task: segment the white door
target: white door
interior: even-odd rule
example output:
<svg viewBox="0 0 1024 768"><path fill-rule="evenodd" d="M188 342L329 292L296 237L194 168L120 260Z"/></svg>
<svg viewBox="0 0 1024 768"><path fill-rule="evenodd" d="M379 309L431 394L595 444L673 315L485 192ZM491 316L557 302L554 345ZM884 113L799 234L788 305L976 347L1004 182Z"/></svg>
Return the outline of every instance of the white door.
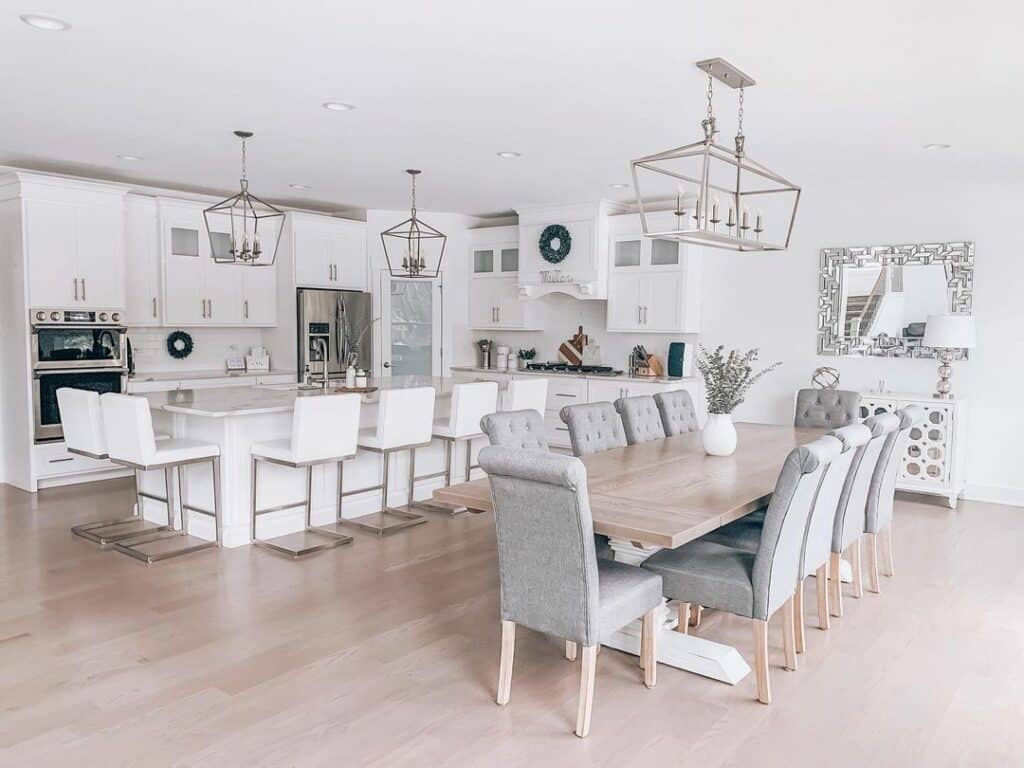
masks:
<svg viewBox="0 0 1024 768"><path fill-rule="evenodd" d="M641 330L642 326L641 294L645 291L645 279L643 275L631 271L619 270L612 270L609 279L609 298L607 308L607 327L609 331Z"/></svg>
<svg viewBox="0 0 1024 768"><path fill-rule="evenodd" d="M130 194L126 199L126 323L135 326L152 326L160 324L160 236L157 204L153 198Z"/></svg>
<svg viewBox="0 0 1024 768"><path fill-rule="evenodd" d="M470 329L485 329L495 327L498 323L498 309L501 298L501 280L490 278L472 278L470 282L469 309L470 315Z"/></svg>
<svg viewBox="0 0 1024 768"><path fill-rule="evenodd" d="M25 219L25 233L29 271L29 284L30 304L34 307L57 307L74 306L80 304L80 290L75 262L77 243L75 207L71 204L29 200L24 203Z"/></svg>
<svg viewBox="0 0 1024 768"><path fill-rule="evenodd" d="M301 216L291 215L293 254L296 286L304 287L335 288L339 287L335 279L335 268L330 256L330 240L329 233L319 221Z"/></svg>
<svg viewBox="0 0 1024 768"><path fill-rule="evenodd" d="M124 215L121 206L77 206L77 253L75 274L79 276L82 305L94 308L116 308L121 309L125 307L124 266Z"/></svg>
<svg viewBox="0 0 1024 768"><path fill-rule="evenodd" d="M648 274L644 279L645 288L642 299L643 309L643 326L645 330L655 331L676 332L682 331L683 323L682 319L683 305L682 275L677 272L665 272L656 274Z"/></svg>
<svg viewBox="0 0 1024 768"><path fill-rule="evenodd" d="M209 259L209 245L201 226L201 211L178 207L165 206L161 203L161 236L164 264L164 320L167 325L207 325L206 263Z"/></svg>
<svg viewBox="0 0 1024 768"><path fill-rule="evenodd" d="M243 293L242 320L244 324L264 327L277 325L277 284L276 267L266 267L240 267L243 271Z"/></svg>
<svg viewBox="0 0 1024 768"><path fill-rule="evenodd" d="M390 272L382 271L380 277L380 353L377 357L379 367L377 374L382 376L403 375L440 376L444 368L443 329L443 276L433 280L420 278L407 279L391 277Z"/></svg>
<svg viewBox="0 0 1024 768"><path fill-rule="evenodd" d="M362 222L335 220L330 222L333 230L331 239L330 260L333 265L336 287L344 289L363 291L368 290L368 274L366 254L366 228Z"/></svg>
<svg viewBox="0 0 1024 768"><path fill-rule="evenodd" d="M526 327L526 317L527 303L519 300L518 283L517 277L510 277L492 281L498 286L496 299L497 307L497 326L503 328L521 328Z"/></svg>

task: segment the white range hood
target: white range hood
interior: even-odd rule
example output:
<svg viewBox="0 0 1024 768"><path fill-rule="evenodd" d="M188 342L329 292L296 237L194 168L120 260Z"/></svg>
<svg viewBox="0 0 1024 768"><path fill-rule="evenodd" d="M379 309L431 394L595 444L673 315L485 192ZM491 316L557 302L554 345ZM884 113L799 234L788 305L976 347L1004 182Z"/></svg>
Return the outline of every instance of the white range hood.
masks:
<svg viewBox="0 0 1024 768"><path fill-rule="evenodd" d="M607 300L608 260L608 216L629 211L627 205L611 201L601 200L591 203L549 206L521 206L516 209L519 217L519 294L521 299L530 299L554 293L561 293L585 300ZM540 241L544 230L551 225L561 225L569 232L571 240L569 251L562 261L553 264L541 256Z"/></svg>

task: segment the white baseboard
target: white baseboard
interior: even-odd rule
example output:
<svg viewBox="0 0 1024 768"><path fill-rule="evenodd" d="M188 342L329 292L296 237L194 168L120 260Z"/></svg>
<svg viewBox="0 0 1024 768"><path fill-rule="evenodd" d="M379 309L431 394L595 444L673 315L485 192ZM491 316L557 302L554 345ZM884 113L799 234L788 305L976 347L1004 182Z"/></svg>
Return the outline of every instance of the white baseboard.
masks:
<svg viewBox="0 0 1024 768"><path fill-rule="evenodd" d="M968 484L962 497L967 500L985 502L1024 507L1024 488L1008 486Z"/></svg>

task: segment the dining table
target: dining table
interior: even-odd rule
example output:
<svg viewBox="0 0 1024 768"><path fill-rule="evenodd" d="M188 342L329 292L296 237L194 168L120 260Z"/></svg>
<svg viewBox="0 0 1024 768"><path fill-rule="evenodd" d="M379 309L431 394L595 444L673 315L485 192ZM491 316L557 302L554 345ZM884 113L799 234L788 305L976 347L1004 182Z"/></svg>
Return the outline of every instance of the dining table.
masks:
<svg viewBox="0 0 1024 768"><path fill-rule="evenodd" d="M616 561L638 565L662 548L676 548L768 505L785 457L796 447L827 432L822 429L737 422L737 449L730 456L712 456L705 453L699 431L608 450L580 457L587 470L587 481L594 532L608 536ZM751 668L734 647L697 636L674 631L679 620L675 606L665 601L659 612L658 662L734 684L743 679ZM494 511L487 477L434 490L433 500L479 512ZM640 655L640 624L636 622L601 640L603 645Z"/></svg>

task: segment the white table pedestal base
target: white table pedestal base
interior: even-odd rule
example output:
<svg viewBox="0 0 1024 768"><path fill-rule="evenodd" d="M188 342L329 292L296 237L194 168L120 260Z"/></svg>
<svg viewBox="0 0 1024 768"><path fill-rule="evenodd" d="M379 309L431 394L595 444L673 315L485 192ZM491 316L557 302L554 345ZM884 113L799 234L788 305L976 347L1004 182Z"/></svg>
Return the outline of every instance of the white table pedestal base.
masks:
<svg viewBox="0 0 1024 768"><path fill-rule="evenodd" d="M734 647L674 631L679 622L676 608L668 605L667 599L660 609L656 624L660 633L657 639L657 662L661 663L735 685L750 672L750 667ZM602 644L639 657L641 622L637 620L602 640ZM637 545L629 541L610 539L616 561L638 565L657 552L660 548Z"/></svg>

